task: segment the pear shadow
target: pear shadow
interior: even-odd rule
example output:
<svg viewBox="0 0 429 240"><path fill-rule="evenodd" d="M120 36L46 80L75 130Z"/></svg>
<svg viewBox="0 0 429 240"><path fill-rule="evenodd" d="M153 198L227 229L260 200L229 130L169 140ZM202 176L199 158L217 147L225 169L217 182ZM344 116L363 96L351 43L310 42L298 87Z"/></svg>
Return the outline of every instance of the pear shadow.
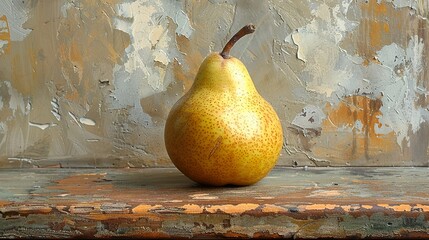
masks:
<svg viewBox="0 0 429 240"><path fill-rule="evenodd" d="M134 188L163 189L172 188L176 189L181 188L194 188L198 186L198 184L189 179L184 175L180 172L174 169L155 169L142 169L138 171L128 172L125 174L120 174L112 176L109 176L109 180L115 185L126 188Z"/></svg>
<svg viewBox="0 0 429 240"><path fill-rule="evenodd" d="M230 184L219 186L207 185L209 184L196 183L197 185L198 186L205 189L239 189L248 187L253 186L256 184L248 185L238 185Z"/></svg>
<svg viewBox="0 0 429 240"><path fill-rule="evenodd" d="M167 169L161 168L157 169L152 168L150 169L142 169L138 171L127 172L126 174L117 174L109 176L108 179L112 184L122 188L149 189L156 189L165 190L169 189L180 190L178 189L185 190L187 189L192 190L211 190L215 191L221 189L225 190L242 189L250 186L254 186L255 184L247 186L237 185L230 184L222 186L214 186L195 182L187 177L176 169Z"/></svg>

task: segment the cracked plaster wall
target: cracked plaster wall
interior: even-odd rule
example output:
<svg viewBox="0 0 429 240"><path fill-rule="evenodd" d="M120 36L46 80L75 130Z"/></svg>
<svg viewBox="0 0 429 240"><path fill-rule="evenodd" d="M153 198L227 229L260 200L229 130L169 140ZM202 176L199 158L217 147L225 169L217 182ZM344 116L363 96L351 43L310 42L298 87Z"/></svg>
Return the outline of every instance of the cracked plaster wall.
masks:
<svg viewBox="0 0 429 240"><path fill-rule="evenodd" d="M69 166L115 166L120 167L171 166L163 144L163 127L169 110L176 100L188 90L203 58L212 51L219 51L230 37L243 25L252 22L258 27L256 33L244 39L231 52L245 63L259 91L274 107L281 119L284 128L285 144L278 165L359 166L428 166L429 124L429 74L426 60L429 52L428 35L428 2L424 0L409 0L241 1L139 1L119 0L97 1L88 0L28 1L5 0L0 2L0 167Z"/></svg>

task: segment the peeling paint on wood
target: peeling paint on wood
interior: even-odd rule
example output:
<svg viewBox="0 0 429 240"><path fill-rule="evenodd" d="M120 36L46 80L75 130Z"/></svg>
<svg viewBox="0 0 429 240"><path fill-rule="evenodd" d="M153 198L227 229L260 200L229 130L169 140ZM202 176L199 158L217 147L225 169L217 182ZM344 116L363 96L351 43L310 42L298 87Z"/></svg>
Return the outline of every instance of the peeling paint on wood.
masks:
<svg viewBox="0 0 429 240"><path fill-rule="evenodd" d="M312 168L305 171L300 168L277 168L265 179L256 185L241 187L205 188L190 181L176 170L168 169L36 169L0 171L0 238L66 238L70 237L89 238L125 237L168 238L212 238L216 237L255 238L312 238L316 237L333 238L425 238L429 237L429 192L426 184L429 174L425 168Z"/></svg>

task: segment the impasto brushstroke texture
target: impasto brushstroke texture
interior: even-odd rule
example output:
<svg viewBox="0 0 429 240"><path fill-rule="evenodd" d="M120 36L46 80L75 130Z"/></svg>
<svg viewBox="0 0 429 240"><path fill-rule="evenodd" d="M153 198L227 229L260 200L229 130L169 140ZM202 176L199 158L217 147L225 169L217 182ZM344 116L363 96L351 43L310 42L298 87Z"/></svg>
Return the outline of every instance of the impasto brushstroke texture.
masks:
<svg viewBox="0 0 429 240"><path fill-rule="evenodd" d="M239 57L246 65L258 90L274 107L282 121L286 141L278 165L355 166L429 166L429 70L427 61L429 49L429 2L422 0L393 1L389 0L269 1L245 0L211 1L148 1L144 0L20 1L5 0L0 2L0 167L74 166L93 167L127 167L172 166L164 147L163 131L167 115L172 105L190 88L202 59L211 52L220 50L235 31L251 21L257 26L257 32L234 48L232 54Z"/></svg>

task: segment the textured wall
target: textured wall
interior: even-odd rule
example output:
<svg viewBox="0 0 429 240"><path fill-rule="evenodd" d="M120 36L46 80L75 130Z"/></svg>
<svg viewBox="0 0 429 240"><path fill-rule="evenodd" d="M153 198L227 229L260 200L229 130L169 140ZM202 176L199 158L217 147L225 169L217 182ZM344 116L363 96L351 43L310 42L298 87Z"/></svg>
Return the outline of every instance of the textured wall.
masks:
<svg viewBox="0 0 429 240"><path fill-rule="evenodd" d="M429 70L428 66L429 42L428 19L429 3L425 0L376 0L274 1L169 1L90 0L26 1L2 0L0 4L0 167L24 166L110 166L131 167L171 165L164 148L163 129L167 114L174 102L188 90L203 58L212 51L219 51L230 37L245 24L252 22L257 26L257 31L234 47L232 53L246 64L258 90L274 107L281 118L284 130L285 144L279 163L283 165L402 165L427 166L429 161Z"/></svg>

